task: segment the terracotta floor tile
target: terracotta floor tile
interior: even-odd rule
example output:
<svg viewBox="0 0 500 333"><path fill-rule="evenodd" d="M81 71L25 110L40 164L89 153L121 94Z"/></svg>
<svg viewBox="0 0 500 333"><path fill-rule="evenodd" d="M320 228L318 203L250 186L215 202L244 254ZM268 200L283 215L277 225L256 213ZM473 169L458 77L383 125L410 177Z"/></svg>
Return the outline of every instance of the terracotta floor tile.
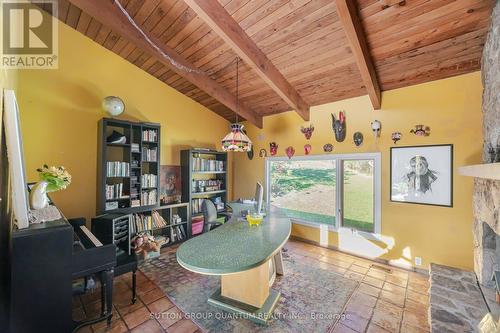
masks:
<svg viewBox="0 0 500 333"><path fill-rule="evenodd" d="M167 333L192 333L197 332L198 328L191 320L185 319L181 319L183 320L178 321L167 329Z"/></svg>
<svg viewBox="0 0 500 333"><path fill-rule="evenodd" d="M151 313L146 307L142 307L124 316L123 315L123 319L127 325L129 329L135 328L136 327L151 318Z"/></svg>
<svg viewBox="0 0 500 333"><path fill-rule="evenodd" d="M368 276L381 280L385 281L386 276L387 274L383 271L378 269L372 268L371 267L367 273Z"/></svg>
<svg viewBox="0 0 500 333"><path fill-rule="evenodd" d="M409 276L408 271L398 270L393 270L391 274L392 276L397 277L404 280L408 280Z"/></svg>
<svg viewBox="0 0 500 333"><path fill-rule="evenodd" d="M371 322L366 332L367 333L387 333L388 331L372 323Z"/></svg>
<svg viewBox="0 0 500 333"><path fill-rule="evenodd" d="M381 291L380 289L370 285L369 284L361 283L359 287L358 286L358 291L375 297L379 297Z"/></svg>
<svg viewBox="0 0 500 333"><path fill-rule="evenodd" d="M75 321L81 321L85 319L86 318L86 314L83 307L79 307L81 308L76 308L72 310L72 319Z"/></svg>
<svg viewBox="0 0 500 333"><path fill-rule="evenodd" d="M427 317L428 315L428 306L425 305L421 303L407 298L405 302L405 310L419 314Z"/></svg>
<svg viewBox="0 0 500 333"><path fill-rule="evenodd" d="M353 271L348 270L344 275L345 278L357 281L362 281L364 277L364 275L356 272L351 272Z"/></svg>
<svg viewBox="0 0 500 333"><path fill-rule="evenodd" d="M334 333L358 333L358 332L348 327L341 324L337 324L334 329L333 332Z"/></svg>
<svg viewBox="0 0 500 333"><path fill-rule="evenodd" d="M428 306L429 302L429 298L427 295L421 294L411 290L407 290L407 294L406 297L411 300L418 302L425 306Z"/></svg>
<svg viewBox="0 0 500 333"><path fill-rule="evenodd" d="M368 284L381 289L383 287L384 283L384 281L370 276L365 276L363 280L364 283Z"/></svg>
<svg viewBox="0 0 500 333"><path fill-rule="evenodd" d="M148 305L148 307L152 314L153 313L161 313L165 311L166 311L174 306L166 297L164 297Z"/></svg>
<svg viewBox="0 0 500 333"><path fill-rule="evenodd" d="M119 319L111 323L110 327L109 325L108 327L106 323L102 326L98 328L93 328L93 332L96 333L102 333L106 332L113 333L123 333L128 332L128 329L126 325L123 321L124 320Z"/></svg>
<svg viewBox="0 0 500 333"><path fill-rule="evenodd" d="M410 280L408 284L408 289L422 294L428 294L429 287L429 283L426 281L417 282Z"/></svg>
<svg viewBox="0 0 500 333"><path fill-rule="evenodd" d="M349 303L345 311L346 316L347 315L352 315L356 316L356 315L366 319L370 319L373 313L374 309L373 307L368 306L358 303Z"/></svg>
<svg viewBox="0 0 500 333"><path fill-rule="evenodd" d="M165 332L165 331L156 320L152 319L149 320L141 324L132 330L131 333L161 333Z"/></svg>
<svg viewBox="0 0 500 333"><path fill-rule="evenodd" d="M382 290L380 294L380 299L381 299L388 302L393 304L401 308L404 308L405 298L404 294L398 294L384 290Z"/></svg>
<svg viewBox="0 0 500 333"><path fill-rule="evenodd" d="M373 263L373 262L366 260L359 259L355 259L353 264L363 267L370 269Z"/></svg>
<svg viewBox="0 0 500 333"><path fill-rule="evenodd" d="M80 296L81 300L84 305L90 303L92 303L100 299L100 289L97 288L84 294Z"/></svg>
<svg viewBox="0 0 500 333"><path fill-rule="evenodd" d="M401 287L391 283L388 283L386 279L386 281L382 289L386 291L388 291L392 293L402 295L404 296L406 291L405 288Z"/></svg>
<svg viewBox="0 0 500 333"><path fill-rule="evenodd" d="M137 293L138 295L142 295L156 288L156 285L151 281L145 281L147 282L142 282L137 284Z"/></svg>
<svg viewBox="0 0 500 333"><path fill-rule="evenodd" d="M107 326L107 321L105 320L92 325L93 331L101 329ZM116 322L121 320L121 318L117 311L115 307L113 307L113 310L112 323Z"/></svg>
<svg viewBox="0 0 500 333"><path fill-rule="evenodd" d="M408 280L391 274L392 275L387 275L386 280L386 282L396 285L400 287L406 288Z"/></svg>
<svg viewBox="0 0 500 333"><path fill-rule="evenodd" d="M133 312L145 306L143 302L139 299L137 299L136 303L132 304L129 298L125 303L114 303L120 314L123 317L128 314Z"/></svg>
<svg viewBox="0 0 500 333"><path fill-rule="evenodd" d="M357 303L362 304L366 306L372 307L376 307L375 306L377 302L377 298L360 292L357 289L352 295L350 300L349 302Z"/></svg>
<svg viewBox="0 0 500 333"><path fill-rule="evenodd" d="M338 266L342 268L349 268L351 265L351 263L341 260L337 258L334 258L326 256L322 256L318 259L321 261Z"/></svg>
<svg viewBox="0 0 500 333"><path fill-rule="evenodd" d="M429 331L421 328L416 327L403 323L401 327L400 333L429 333Z"/></svg>
<svg viewBox="0 0 500 333"><path fill-rule="evenodd" d="M422 330L429 331L430 329L427 315L417 312L413 312L406 310L405 310L403 314L403 324L422 329Z"/></svg>
<svg viewBox="0 0 500 333"><path fill-rule="evenodd" d="M365 267L359 266L355 263L350 266L349 270L365 275L368 271L369 269Z"/></svg>
<svg viewBox="0 0 500 333"><path fill-rule="evenodd" d="M369 319L363 317L357 314L350 313L352 314L347 314L345 319L340 319L340 323L343 325L348 327L357 332L364 333L369 322Z"/></svg>
<svg viewBox="0 0 500 333"><path fill-rule="evenodd" d="M140 297L144 304L149 304L163 297L165 297L165 295L163 291L156 287L152 290L140 296Z"/></svg>
<svg viewBox="0 0 500 333"><path fill-rule="evenodd" d="M155 318L158 320L162 327L166 329L167 328L171 326L178 321L184 319L184 315L177 307L173 307L169 309L168 310L158 314L155 314Z"/></svg>

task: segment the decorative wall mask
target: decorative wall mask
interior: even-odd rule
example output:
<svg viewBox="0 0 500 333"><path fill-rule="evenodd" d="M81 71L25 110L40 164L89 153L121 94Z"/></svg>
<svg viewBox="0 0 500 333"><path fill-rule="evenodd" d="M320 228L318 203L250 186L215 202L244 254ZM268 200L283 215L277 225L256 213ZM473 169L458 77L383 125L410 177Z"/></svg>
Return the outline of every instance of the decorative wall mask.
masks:
<svg viewBox="0 0 500 333"><path fill-rule="evenodd" d="M417 136L429 136L430 134L430 127L422 125L416 125L415 128L410 131L410 133L414 134Z"/></svg>
<svg viewBox="0 0 500 333"><path fill-rule="evenodd" d="M332 152L333 150L333 145L328 143L324 145L323 148L324 152Z"/></svg>
<svg viewBox="0 0 500 333"><path fill-rule="evenodd" d="M305 155L309 155L312 149L312 146L310 144L306 144L305 146L304 144L304 149Z"/></svg>
<svg viewBox="0 0 500 333"><path fill-rule="evenodd" d="M354 145L355 144L358 148L363 142L363 134L360 132L355 132L353 136Z"/></svg>
<svg viewBox="0 0 500 333"><path fill-rule="evenodd" d="M380 137L381 128L382 126L380 121L376 120L375 120L371 123L371 127L375 137Z"/></svg>
<svg viewBox="0 0 500 333"><path fill-rule="evenodd" d="M259 152L259 157L264 158L262 157L267 157L267 153L266 149L261 149Z"/></svg>
<svg viewBox="0 0 500 333"><path fill-rule="evenodd" d="M270 152L271 156L275 156L277 153L278 148L278 144L274 143L276 142L271 142L270 145Z"/></svg>
<svg viewBox="0 0 500 333"><path fill-rule="evenodd" d="M402 134L399 132L393 132L391 136L392 141L393 139L394 144L396 144L400 139L401 141Z"/></svg>
<svg viewBox="0 0 500 333"><path fill-rule="evenodd" d="M344 111L339 111L339 115L337 120L334 114L332 114L332 127L335 134L335 138L337 142L342 142L345 140L346 132L346 120Z"/></svg>
<svg viewBox="0 0 500 333"><path fill-rule="evenodd" d="M247 153L247 157L250 159L248 160L252 160L254 156L254 152L253 145L252 145L250 150Z"/></svg>
<svg viewBox="0 0 500 333"><path fill-rule="evenodd" d="M314 130L314 126L311 124L307 127L301 127L301 131L305 136L308 141L311 137Z"/></svg>
<svg viewBox="0 0 500 333"><path fill-rule="evenodd" d="M287 156L288 156L289 159L291 159L295 153L295 149L291 146L287 147L285 151Z"/></svg>

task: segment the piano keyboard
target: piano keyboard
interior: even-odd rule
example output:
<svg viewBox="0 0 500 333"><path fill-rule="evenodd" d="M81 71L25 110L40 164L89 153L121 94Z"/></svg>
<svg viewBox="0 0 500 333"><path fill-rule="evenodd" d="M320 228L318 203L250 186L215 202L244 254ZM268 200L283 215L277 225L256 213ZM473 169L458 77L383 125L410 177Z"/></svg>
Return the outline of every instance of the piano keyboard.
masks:
<svg viewBox="0 0 500 333"><path fill-rule="evenodd" d="M84 226L80 226L81 231L83 232L94 245L94 246L99 247L104 245Z"/></svg>

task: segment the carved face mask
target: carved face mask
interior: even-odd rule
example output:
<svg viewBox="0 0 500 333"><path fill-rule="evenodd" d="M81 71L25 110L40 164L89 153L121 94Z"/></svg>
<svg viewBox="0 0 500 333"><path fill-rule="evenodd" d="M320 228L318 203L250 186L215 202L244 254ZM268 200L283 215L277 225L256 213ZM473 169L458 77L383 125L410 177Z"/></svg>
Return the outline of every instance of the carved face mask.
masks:
<svg viewBox="0 0 500 333"><path fill-rule="evenodd" d="M337 142L342 142L345 140L346 134L346 122L345 115L343 111L341 111L340 110L338 119L337 120L334 114L332 114L332 127L335 134L335 138Z"/></svg>

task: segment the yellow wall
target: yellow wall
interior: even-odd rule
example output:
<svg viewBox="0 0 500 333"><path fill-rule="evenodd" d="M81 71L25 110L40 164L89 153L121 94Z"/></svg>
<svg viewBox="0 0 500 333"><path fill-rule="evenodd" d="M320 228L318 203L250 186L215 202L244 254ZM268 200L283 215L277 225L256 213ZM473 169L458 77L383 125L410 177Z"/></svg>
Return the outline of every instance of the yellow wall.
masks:
<svg viewBox="0 0 500 333"><path fill-rule="evenodd" d="M378 151L382 152L382 232L390 241L370 243L364 239L349 239L332 232L327 236L328 245L348 249L354 248L359 254L391 260L401 263L413 262L415 256L422 256L424 269L433 262L469 269L473 269L472 226L472 179L458 175L457 166L481 162L482 127L480 72L400 89L384 92L382 109L374 111L367 96L350 99L311 108L311 121L316 128L309 143L300 131L300 126L306 124L296 113L290 112L264 118L264 129L260 130L247 124L247 130L255 145L256 158L252 161L241 155L234 160L234 197L252 197L257 179L264 183L264 159L258 157L259 149L264 148L269 152L269 142L276 141L279 146L279 155L284 156L284 149L291 145L295 147L297 155L303 155L303 144L310 143L313 148L312 154L323 154L322 147L325 143L333 143L335 153L366 152ZM454 144L454 207L450 208L390 202L389 193L389 147L394 146L390 134L399 130L404 136L397 146L439 144ZM331 126L331 113L345 110L347 117L347 139L342 143L335 142ZM320 230L295 224L292 235L320 242ZM416 123L431 126L431 135L427 137L416 137L408 132ZM376 118L382 122L382 134L376 147L369 123ZM352 134L356 131L362 131L365 141L359 149L352 143Z"/></svg>
<svg viewBox="0 0 500 333"><path fill-rule="evenodd" d="M120 119L157 122L161 124L161 164L179 165L180 150L190 146L218 148L220 140L228 130L228 122L201 105L188 98L67 26L59 22L59 70L19 70L19 86L16 92L20 109L28 181L37 181L36 168L44 164L65 166L73 176L73 183L65 190L50 195L67 217L84 216L88 218L95 215L97 147L97 124L99 119L107 116L100 106L102 99L109 95L119 96L125 101L126 109Z"/></svg>

